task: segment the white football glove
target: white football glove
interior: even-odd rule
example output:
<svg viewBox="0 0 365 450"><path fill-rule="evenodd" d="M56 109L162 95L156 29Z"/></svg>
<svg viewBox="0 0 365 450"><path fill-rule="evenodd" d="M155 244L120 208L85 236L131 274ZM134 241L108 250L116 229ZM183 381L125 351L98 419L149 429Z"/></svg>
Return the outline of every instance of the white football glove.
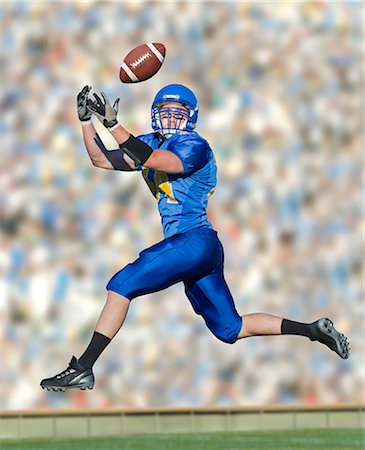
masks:
<svg viewBox="0 0 365 450"><path fill-rule="evenodd" d="M77 96L77 109L79 120L82 122L86 122L91 120L91 113L87 107L87 105L88 95L92 88L91 86L86 85L79 93Z"/></svg>
<svg viewBox="0 0 365 450"><path fill-rule="evenodd" d="M90 112L94 113L103 125L107 128L112 128L118 124L117 117L119 102L119 98L116 99L112 106L105 93L101 92L100 95L102 96L103 100L96 94L93 94L95 98L95 102L89 99L87 101L87 107Z"/></svg>

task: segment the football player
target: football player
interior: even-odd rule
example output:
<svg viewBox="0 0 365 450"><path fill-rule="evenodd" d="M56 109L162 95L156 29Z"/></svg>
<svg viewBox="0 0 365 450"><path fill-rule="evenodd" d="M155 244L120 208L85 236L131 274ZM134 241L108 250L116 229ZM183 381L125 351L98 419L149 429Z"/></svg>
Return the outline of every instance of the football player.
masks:
<svg viewBox="0 0 365 450"><path fill-rule="evenodd" d="M240 315L237 311L231 294L224 277L224 257L222 245L206 214L207 201L216 186L216 165L213 153L207 141L195 131L198 115L197 99L191 90L181 84L172 84L160 89L153 102L151 112L153 132L136 137L129 133L117 120L119 98L111 105L105 93L95 94L93 99L89 99L90 86L85 86L77 97L77 106L86 148L93 164L98 167L114 170L141 172L150 190L157 200L165 238L160 242L142 251L137 259L114 275L107 284L107 300L98 320L92 339L85 351L78 359L73 356L67 368L53 377L42 380L41 387L50 390L64 390L70 388L92 389L94 385L93 365L102 352L122 326L132 300L137 297L164 289L178 282L183 282L186 294L197 314L201 315L210 331L221 341L232 344L238 340L252 336L273 335L299 335L324 344L345 360L349 355L348 339L336 330L331 320L322 318L312 323L302 323L263 313L257 313ZM118 149L107 151L90 120L93 113L111 133L119 145Z"/></svg>

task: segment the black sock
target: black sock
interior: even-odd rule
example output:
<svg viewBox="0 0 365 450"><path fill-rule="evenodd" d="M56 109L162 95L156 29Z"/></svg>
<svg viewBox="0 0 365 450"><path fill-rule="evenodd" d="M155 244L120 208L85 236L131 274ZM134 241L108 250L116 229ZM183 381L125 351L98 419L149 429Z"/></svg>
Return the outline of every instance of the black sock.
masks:
<svg viewBox="0 0 365 450"><path fill-rule="evenodd" d="M82 356L78 360L81 365L87 369L91 368L102 352L110 342L112 340L106 336L95 331L92 338L90 343L85 351Z"/></svg>
<svg viewBox="0 0 365 450"><path fill-rule="evenodd" d="M281 327L281 334L285 334L298 335L305 336L310 338L312 336L310 324L302 323L289 320L285 319L283 319Z"/></svg>

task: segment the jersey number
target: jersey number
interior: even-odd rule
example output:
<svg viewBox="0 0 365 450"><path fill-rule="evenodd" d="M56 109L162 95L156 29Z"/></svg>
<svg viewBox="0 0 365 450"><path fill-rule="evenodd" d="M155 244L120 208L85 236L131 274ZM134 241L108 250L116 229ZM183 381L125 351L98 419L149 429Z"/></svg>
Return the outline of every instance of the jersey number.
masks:
<svg viewBox="0 0 365 450"><path fill-rule="evenodd" d="M151 191L158 201L160 199L161 191L166 195L167 199L167 203L173 204L177 204L179 202L175 199L173 191L172 183L168 181L168 177L166 173L157 171L155 171L154 176L154 182L151 181L148 176L148 169L143 169L147 171L144 174L146 180Z"/></svg>

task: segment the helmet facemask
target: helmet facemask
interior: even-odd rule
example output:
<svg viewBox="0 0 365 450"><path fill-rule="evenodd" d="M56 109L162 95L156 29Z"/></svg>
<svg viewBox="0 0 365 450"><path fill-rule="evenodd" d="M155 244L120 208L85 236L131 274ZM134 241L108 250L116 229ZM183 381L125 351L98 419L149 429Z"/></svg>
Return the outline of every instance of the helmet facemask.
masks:
<svg viewBox="0 0 365 450"><path fill-rule="evenodd" d="M169 137L174 134L178 131L186 131L189 117L189 112L182 104L176 103L173 105L169 104L169 106L165 105L158 105L153 108L152 113L152 118L159 132L164 136Z"/></svg>

